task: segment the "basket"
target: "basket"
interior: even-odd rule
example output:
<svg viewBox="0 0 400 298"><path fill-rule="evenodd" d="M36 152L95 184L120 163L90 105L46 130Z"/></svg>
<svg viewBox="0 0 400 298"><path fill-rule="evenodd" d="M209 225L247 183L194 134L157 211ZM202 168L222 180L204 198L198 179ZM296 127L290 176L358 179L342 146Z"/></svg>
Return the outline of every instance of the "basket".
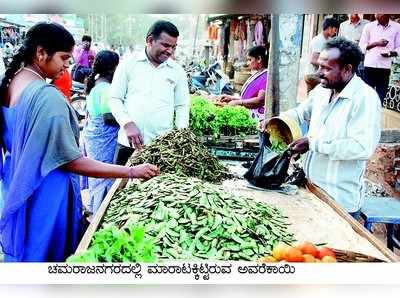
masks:
<svg viewBox="0 0 400 298"><path fill-rule="evenodd" d="M302 137L301 129L296 120L288 115L283 114L279 116L273 117L266 123L266 132L270 134L272 133L277 134L284 140L287 145L298 139Z"/></svg>
<svg viewBox="0 0 400 298"><path fill-rule="evenodd" d="M334 251L336 255L336 258L337 262L353 262L357 263L372 262L388 262L384 260L383 260L370 256L360 253L349 251L341 250L332 248L332 251Z"/></svg>

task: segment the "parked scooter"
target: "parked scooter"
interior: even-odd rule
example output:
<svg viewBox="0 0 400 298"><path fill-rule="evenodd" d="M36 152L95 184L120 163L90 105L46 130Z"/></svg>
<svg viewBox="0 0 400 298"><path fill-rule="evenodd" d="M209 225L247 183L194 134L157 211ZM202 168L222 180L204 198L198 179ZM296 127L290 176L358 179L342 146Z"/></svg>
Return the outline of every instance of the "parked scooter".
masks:
<svg viewBox="0 0 400 298"><path fill-rule="evenodd" d="M201 90L205 91L210 94L216 95L227 94L232 95L234 92L233 88L230 83L228 76L224 74L219 63L215 62L207 68L207 69L192 73L189 73L189 85L191 93L195 93L197 90Z"/></svg>
<svg viewBox="0 0 400 298"><path fill-rule="evenodd" d="M71 96L71 105L75 111L76 112L79 123L80 129L82 129L83 128L84 120L86 116L86 102L85 85L81 83L74 81L72 81Z"/></svg>

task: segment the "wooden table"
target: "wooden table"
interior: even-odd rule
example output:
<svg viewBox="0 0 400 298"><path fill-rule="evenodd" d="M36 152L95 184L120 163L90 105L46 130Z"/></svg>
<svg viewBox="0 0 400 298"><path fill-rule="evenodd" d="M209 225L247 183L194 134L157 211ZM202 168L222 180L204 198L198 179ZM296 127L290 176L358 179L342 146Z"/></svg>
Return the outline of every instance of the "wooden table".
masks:
<svg viewBox="0 0 400 298"><path fill-rule="evenodd" d="M284 214L288 217L288 222L292 223L289 228L294 234L298 241L310 241L314 243L327 243L327 245L337 249L359 252L368 255L381 259L394 262L400 260L392 252L350 215L322 190L309 182L307 188L299 189L296 195L287 195L272 191L256 190L248 187L247 181L240 179L232 179L224 182L223 187L232 192L252 199L266 202L272 204L281 209ZM76 251L77 255L88 248L92 238L99 226L107 208L114 194L117 190L125 187L128 181L127 179L117 179L108 193L89 227L83 237Z"/></svg>

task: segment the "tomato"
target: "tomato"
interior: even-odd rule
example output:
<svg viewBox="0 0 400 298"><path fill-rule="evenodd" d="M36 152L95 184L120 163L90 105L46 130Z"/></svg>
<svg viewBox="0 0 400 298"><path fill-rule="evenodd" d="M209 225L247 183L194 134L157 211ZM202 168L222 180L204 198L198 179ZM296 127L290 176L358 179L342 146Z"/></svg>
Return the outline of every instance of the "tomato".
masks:
<svg viewBox="0 0 400 298"><path fill-rule="evenodd" d="M258 262L265 263L274 263L278 261L272 256L265 256L267 257L263 257L258 260Z"/></svg>
<svg viewBox="0 0 400 298"><path fill-rule="evenodd" d="M333 263L337 262L336 258L333 257L329 255L324 256L321 260L324 263Z"/></svg>
<svg viewBox="0 0 400 298"><path fill-rule="evenodd" d="M289 247L287 250L286 254L286 258L285 259L289 262L304 262L304 258L301 251L298 249L293 247Z"/></svg>
<svg viewBox="0 0 400 298"><path fill-rule="evenodd" d="M303 254L304 260L304 262L308 263L312 263L316 262L316 258L312 255L310 254Z"/></svg>
<svg viewBox="0 0 400 298"><path fill-rule="evenodd" d="M296 246L296 248L300 249L303 254L308 254L314 256L312 257L317 257L318 255L318 250L316 246L313 243L309 242L304 242Z"/></svg>
<svg viewBox="0 0 400 298"><path fill-rule="evenodd" d="M321 259L325 256L333 256L331 257L336 258L336 254L330 249L326 247L323 247L318 249L318 258Z"/></svg>
<svg viewBox="0 0 400 298"><path fill-rule="evenodd" d="M279 261L285 259L286 259L287 251L290 246L284 243L279 243L273 248L272 253L272 255L275 259Z"/></svg>

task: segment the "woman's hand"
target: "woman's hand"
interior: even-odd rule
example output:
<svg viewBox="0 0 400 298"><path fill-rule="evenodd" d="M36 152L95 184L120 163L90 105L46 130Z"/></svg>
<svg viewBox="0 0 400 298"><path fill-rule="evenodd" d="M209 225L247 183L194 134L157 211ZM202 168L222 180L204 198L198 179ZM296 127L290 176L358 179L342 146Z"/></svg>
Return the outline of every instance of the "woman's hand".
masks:
<svg viewBox="0 0 400 298"><path fill-rule="evenodd" d="M146 164L142 164L135 166L131 167L129 173L129 178L138 178L147 180L151 178L160 174L160 171L158 167L152 164L144 163Z"/></svg>
<svg viewBox="0 0 400 298"><path fill-rule="evenodd" d="M219 101L228 103L235 99L233 96L225 94L221 95L221 96Z"/></svg>
<svg viewBox="0 0 400 298"><path fill-rule="evenodd" d="M228 105L233 106L239 106L243 104L243 101L240 99L235 99L230 101L229 100Z"/></svg>

